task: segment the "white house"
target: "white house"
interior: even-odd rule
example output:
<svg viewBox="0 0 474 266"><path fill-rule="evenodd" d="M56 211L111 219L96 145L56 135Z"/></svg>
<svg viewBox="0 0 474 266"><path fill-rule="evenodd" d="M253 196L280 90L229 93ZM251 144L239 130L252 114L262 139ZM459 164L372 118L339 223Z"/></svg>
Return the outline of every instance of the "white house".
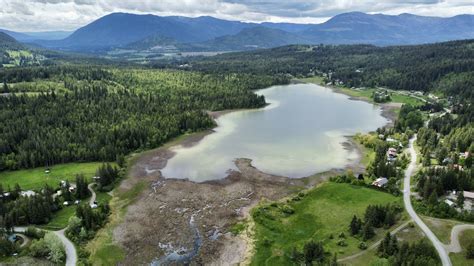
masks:
<svg viewBox="0 0 474 266"><path fill-rule="evenodd" d="M388 183L388 179L384 177L380 178L378 178L371 184L378 187L382 187L384 186Z"/></svg>

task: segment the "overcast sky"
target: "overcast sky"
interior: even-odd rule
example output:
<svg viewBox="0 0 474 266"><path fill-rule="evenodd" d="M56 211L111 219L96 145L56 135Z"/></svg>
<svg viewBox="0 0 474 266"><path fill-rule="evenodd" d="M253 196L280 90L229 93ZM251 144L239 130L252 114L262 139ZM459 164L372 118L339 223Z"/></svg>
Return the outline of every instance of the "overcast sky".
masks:
<svg viewBox="0 0 474 266"><path fill-rule="evenodd" d="M125 12L143 14L195 16L208 15L224 19L258 22L266 21L279 22L289 22L320 23L339 13L358 11L370 13L380 13L396 15L402 13L411 13L421 15L446 17L461 14L474 14L474 0L447 0L443 1L429 0L409 0L405 1L385 0L295 0L291 1L271 0L0 0L0 28L22 31L74 30L100 17L113 12Z"/></svg>

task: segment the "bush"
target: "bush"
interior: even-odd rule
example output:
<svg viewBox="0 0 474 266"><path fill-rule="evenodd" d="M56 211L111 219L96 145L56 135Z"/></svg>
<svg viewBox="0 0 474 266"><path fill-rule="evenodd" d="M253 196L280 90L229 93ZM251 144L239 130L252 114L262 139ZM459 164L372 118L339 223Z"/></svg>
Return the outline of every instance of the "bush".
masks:
<svg viewBox="0 0 474 266"><path fill-rule="evenodd" d="M284 214L291 215L295 213L295 210L291 207L288 205L283 205L281 208L281 210Z"/></svg>
<svg viewBox="0 0 474 266"><path fill-rule="evenodd" d="M347 246L347 244L344 239L340 239L337 243L337 245L343 247Z"/></svg>
<svg viewBox="0 0 474 266"><path fill-rule="evenodd" d="M358 246L360 248L358 249L365 250L368 248L366 243L364 242L360 242Z"/></svg>
<svg viewBox="0 0 474 266"><path fill-rule="evenodd" d="M25 230L24 235L25 235L32 238L39 239L44 237L45 236L45 232L44 231L31 226Z"/></svg>
<svg viewBox="0 0 474 266"><path fill-rule="evenodd" d="M38 240L34 240L29 248L30 252L29 252L31 256L39 258L45 258L49 260L54 263L59 264L64 262L66 257L64 246L60 239L52 232L48 232L42 239Z"/></svg>

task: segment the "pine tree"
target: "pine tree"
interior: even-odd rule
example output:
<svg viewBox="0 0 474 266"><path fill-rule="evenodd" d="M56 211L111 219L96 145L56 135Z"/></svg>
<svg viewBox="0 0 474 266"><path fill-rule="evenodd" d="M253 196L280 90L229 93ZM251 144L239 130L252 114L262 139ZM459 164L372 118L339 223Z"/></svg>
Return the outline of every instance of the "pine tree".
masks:
<svg viewBox="0 0 474 266"><path fill-rule="evenodd" d="M459 208L463 209L464 207L464 202L465 200L463 190L459 190L461 191L458 191L458 194L456 202Z"/></svg>
<svg viewBox="0 0 474 266"><path fill-rule="evenodd" d="M365 222L362 228L362 236L364 241L371 239L375 234L372 224Z"/></svg>
<svg viewBox="0 0 474 266"><path fill-rule="evenodd" d="M360 219L358 219L356 215L354 215L349 227L351 235L353 236L359 233L361 228L361 223Z"/></svg>
<svg viewBox="0 0 474 266"><path fill-rule="evenodd" d="M6 81L5 79L3 82L3 93L9 93L9 89Z"/></svg>

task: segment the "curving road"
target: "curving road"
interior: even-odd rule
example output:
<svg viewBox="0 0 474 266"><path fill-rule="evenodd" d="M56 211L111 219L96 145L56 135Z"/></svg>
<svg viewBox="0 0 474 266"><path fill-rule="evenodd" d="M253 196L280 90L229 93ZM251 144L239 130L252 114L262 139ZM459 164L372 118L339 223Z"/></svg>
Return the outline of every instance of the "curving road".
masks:
<svg viewBox="0 0 474 266"><path fill-rule="evenodd" d="M91 193L91 197L89 203L90 206L92 206L96 200L96 194L92 187L96 184L95 183L91 183L88 185L88 189Z"/></svg>
<svg viewBox="0 0 474 266"><path fill-rule="evenodd" d="M74 245L65 235L65 229L61 229L63 230L56 231L52 231L63 243L65 248L66 256L66 261L65 265L68 266L75 266L77 263L77 254L76 249Z"/></svg>
<svg viewBox="0 0 474 266"><path fill-rule="evenodd" d="M62 242L64 246L66 255L66 260L65 265L68 266L75 266L77 263L77 254L76 249L74 245L65 235L65 229L61 229L63 230L55 231L49 231L54 233ZM15 227L12 229L16 232L22 233L26 231L27 227Z"/></svg>
<svg viewBox="0 0 474 266"><path fill-rule="evenodd" d="M462 251L462 249L461 245L459 241L459 234L466 230L472 230L474 229L474 225L472 224L461 224L453 227L451 233L451 238L450 236L451 241L449 245L445 245L446 250L449 252L458 253Z"/></svg>
<svg viewBox="0 0 474 266"><path fill-rule="evenodd" d="M363 255L369 251L374 249L378 247L383 240L383 238L382 238L367 248L367 249L355 254L339 259L336 261L339 262L350 261L362 255ZM396 228L389 233L392 235L394 235L403 229L406 228L411 221L407 221Z"/></svg>
<svg viewBox="0 0 474 266"><path fill-rule="evenodd" d="M452 264L448 254L443 245L436 236L420 218L416 213L413 208L411 202L411 189L410 185L411 177L413 173L416 168L417 155L413 145L416 139L416 134L409 140L409 148L410 156L411 160L409 165L405 172L404 183L404 195L403 195L405 207L408 213L433 244L438 253L441 260L443 266L451 266Z"/></svg>

